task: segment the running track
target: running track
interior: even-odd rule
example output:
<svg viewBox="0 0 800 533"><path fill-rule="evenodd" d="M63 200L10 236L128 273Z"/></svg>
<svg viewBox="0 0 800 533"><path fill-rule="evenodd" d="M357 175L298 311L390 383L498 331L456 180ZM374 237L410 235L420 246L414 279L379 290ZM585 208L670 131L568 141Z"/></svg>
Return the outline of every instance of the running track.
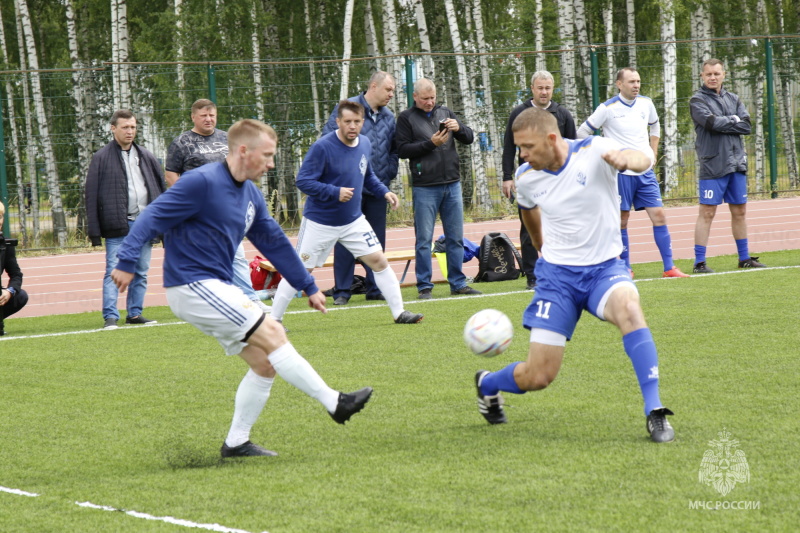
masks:
<svg viewBox="0 0 800 533"><path fill-rule="evenodd" d="M30 295L29 303L23 310L12 318L88 312L97 312L99 326L102 295L101 289L104 272L104 252L98 247L99 252L28 258L22 258L19 262L24 275L24 287ZM751 254L757 255L761 252L800 248L800 197L748 202L747 216ZM666 208L671 237L675 259L693 259L693 234L697 211L697 206ZM645 212L632 213L629 223L632 263L658 262L660 257L653 241L651 225ZM708 249L708 257L737 253L730 231L730 216L726 205L719 208L713 224ZM162 280L163 247L153 249L148 291L145 300L145 307L167 305ZM487 232L498 231L506 233L518 243L519 220L504 220L465 224L465 237L477 243ZM413 228L397 228L387 230L387 250L413 249L414 244ZM314 275L321 290L333 286L332 268L315 269ZM477 258L465 265L465 275L474 276L477 272ZM245 242L246 256L251 259L258 253L251 244ZM415 282L413 261L404 283ZM434 259L433 276L435 281L443 278ZM390 263L400 277L405 263ZM441 226L436 226L435 238L442 233ZM125 310L124 295L119 302L119 307Z"/></svg>

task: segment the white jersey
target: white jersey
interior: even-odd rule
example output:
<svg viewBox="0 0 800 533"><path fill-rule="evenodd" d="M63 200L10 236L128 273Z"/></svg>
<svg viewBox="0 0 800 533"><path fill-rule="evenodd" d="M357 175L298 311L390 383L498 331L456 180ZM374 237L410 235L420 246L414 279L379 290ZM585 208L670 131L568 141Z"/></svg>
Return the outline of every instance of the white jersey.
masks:
<svg viewBox="0 0 800 533"><path fill-rule="evenodd" d="M618 141L624 146L644 152L652 161L656 158L650 144L651 127L659 123L659 118L655 107L650 98L643 96L637 96L631 104L627 104L617 95L598 106L592 115L586 120L586 124L593 130L603 128L603 136Z"/></svg>
<svg viewBox="0 0 800 533"><path fill-rule="evenodd" d="M601 155L607 151L626 149L616 140L595 136L580 140L565 140L570 147L566 163L556 172L545 170L533 170L527 162L517 169L516 184L519 205L522 209L541 208L543 240L542 255L548 263L573 266L595 265L620 255L622 248L617 181L617 170L602 159Z"/></svg>

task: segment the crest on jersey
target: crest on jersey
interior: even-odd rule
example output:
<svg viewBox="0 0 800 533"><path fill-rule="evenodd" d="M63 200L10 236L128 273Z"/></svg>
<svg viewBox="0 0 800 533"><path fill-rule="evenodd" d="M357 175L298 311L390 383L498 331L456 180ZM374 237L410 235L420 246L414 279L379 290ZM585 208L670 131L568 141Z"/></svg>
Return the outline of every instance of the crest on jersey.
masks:
<svg viewBox="0 0 800 533"><path fill-rule="evenodd" d="M737 483L749 483L750 475L749 466L746 459L744 451L735 449L739 447L739 441L732 438L732 434L724 429L718 433L719 439L707 442L712 448L705 451L699 471L699 481L708 486L712 486L724 497L733 490Z"/></svg>
<svg viewBox="0 0 800 533"><path fill-rule="evenodd" d="M586 187L587 177L582 171L578 172L577 179L577 181L580 185Z"/></svg>
<svg viewBox="0 0 800 533"><path fill-rule="evenodd" d="M248 204L246 212L245 225L244 233L246 234L249 230L254 220L255 216L255 211L256 213L255 206L251 200Z"/></svg>
<svg viewBox="0 0 800 533"><path fill-rule="evenodd" d="M310 254L303 252L305 253L300 254L300 257L303 263L307 262L310 258Z"/></svg>
<svg viewBox="0 0 800 533"><path fill-rule="evenodd" d="M359 169L363 178L364 175L365 177L367 165L368 164L366 156L363 153L360 161L359 164Z"/></svg>

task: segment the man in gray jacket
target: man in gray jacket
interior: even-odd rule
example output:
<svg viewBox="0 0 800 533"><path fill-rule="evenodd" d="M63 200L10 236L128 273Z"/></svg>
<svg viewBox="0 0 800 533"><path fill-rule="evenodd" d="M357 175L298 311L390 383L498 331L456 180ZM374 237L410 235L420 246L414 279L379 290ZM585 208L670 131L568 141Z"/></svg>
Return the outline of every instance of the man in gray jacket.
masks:
<svg viewBox="0 0 800 533"><path fill-rule="evenodd" d="M101 238L105 238L106 256L106 270L103 282L103 307L104 329L116 329L120 316L117 307L118 290L110 276L117 263L117 250L139 214L165 190L162 168L154 155L134 142L137 126L136 119L131 111L122 109L115 112L110 121L113 139L93 156L87 175L85 193L89 237L93 246L100 246ZM134 279L128 292L126 324L145 324L156 322L141 316L147 284L147 273L149 269L151 245L147 243L143 248L137 265Z"/></svg>
<svg viewBox="0 0 800 533"><path fill-rule="evenodd" d="M751 134L750 116L738 96L725 90L722 86L725 76L724 66L721 60L712 58L704 61L702 71L703 85L690 100L691 115L695 124L697 157L700 163L699 182L700 203L699 214L695 228L695 256L694 273L710 273L714 271L706 265L706 250L711 226L717 207L724 201L728 203L732 219L732 230L739 256L738 268L761 268L765 266L749 255L746 220L747 184L746 174L747 168L746 154L741 136Z"/></svg>

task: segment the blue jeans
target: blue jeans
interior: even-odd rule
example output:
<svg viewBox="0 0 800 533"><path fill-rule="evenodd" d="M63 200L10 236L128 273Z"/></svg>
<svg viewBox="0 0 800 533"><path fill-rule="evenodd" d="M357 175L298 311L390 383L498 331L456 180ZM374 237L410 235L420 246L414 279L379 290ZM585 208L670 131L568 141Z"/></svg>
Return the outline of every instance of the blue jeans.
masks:
<svg viewBox="0 0 800 533"><path fill-rule="evenodd" d="M418 291L432 288L431 278L432 272L432 243L437 214L441 217L444 234L447 262L447 277L451 290L458 290L466 286L466 278L462 270L464 253L463 242L463 202L460 181L449 184L425 187L413 187L413 204L416 241L415 248L415 270Z"/></svg>
<svg viewBox="0 0 800 533"><path fill-rule="evenodd" d="M237 248L234 259L233 266L233 284L241 289L250 301L261 301L252 286L252 281L250 275L250 269L249 264L246 258L243 243L240 243Z"/></svg>
<svg viewBox="0 0 800 533"><path fill-rule="evenodd" d="M134 278L127 290L127 313L129 317L135 317L142 314L143 304L147 286L147 274L150 263L152 246L149 242L142 247L140 255L135 267ZM117 320L121 317L117 308L118 290L110 276L111 272L117 265L117 251L125 237L116 237L105 239L106 257L106 270L103 282L103 319L113 318ZM128 221L129 228L133 226L134 221Z"/></svg>

